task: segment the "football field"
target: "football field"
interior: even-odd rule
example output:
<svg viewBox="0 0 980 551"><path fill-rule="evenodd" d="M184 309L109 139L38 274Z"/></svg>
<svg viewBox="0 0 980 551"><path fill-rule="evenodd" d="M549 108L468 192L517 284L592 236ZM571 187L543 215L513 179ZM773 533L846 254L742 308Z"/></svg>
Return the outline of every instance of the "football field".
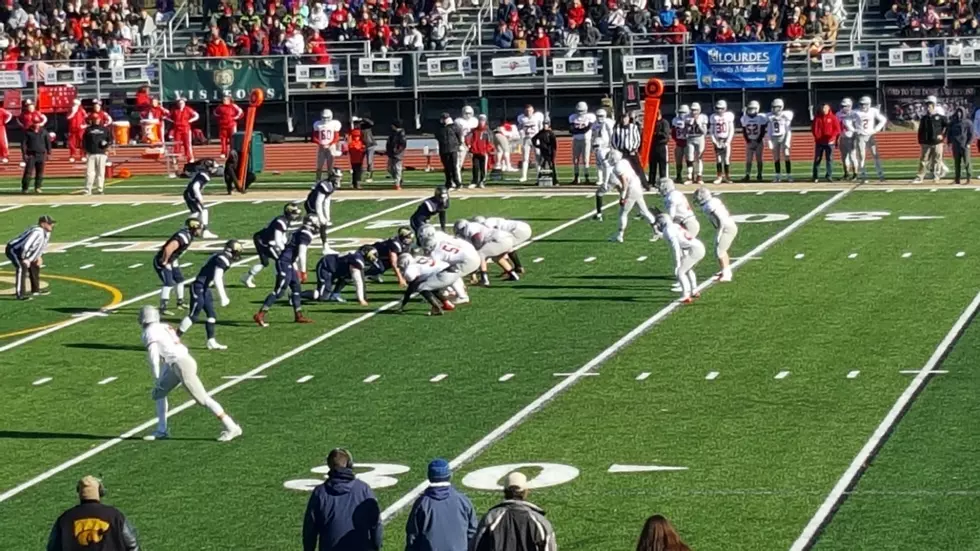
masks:
<svg viewBox="0 0 980 551"><path fill-rule="evenodd" d="M226 445L215 441L221 425L180 388L171 394L171 440L143 442L155 424L150 377L135 315L141 305L159 302L152 256L187 216L176 187L127 203L90 197L77 204L54 195L33 206L0 201L0 235L13 236L46 212L58 220L42 278L51 293L28 302L13 301L10 265L0 269L0 549L41 549L56 515L74 503L74 482L87 473L102 477L108 490L107 502L121 508L139 530L143 547L154 550L297 549L309 489L323 481L325 456L335 446L351 449L359 476L375 488L385 519L385 548L403 549L405 513L425 486L425 465L436 456L454 461L456 483L483 513L500 499L499 480L518 469L531 478L531 500L548 511L560 549L604 551L633 548L645 518L657 512L668 516L694 550L800 550L979 549L980 475L974 466L980 441L980 330L970 323L979 304L980 247L975 236L978 187L797 186L790 189L713 187L739 222L733 283L714 283L713 228L699 212L708 255L697 269L703 298L685 307L671 291L674 263L664 242L650 242L648 225L631 217L624 244L606 241L616 228L616 197L608 195L605 222L591 221L592 193L582 190L491 191L453 196L448 219L490 214L528 221L536 237L519 252L528 272L520 282L501 282L472 290L472 303L436 318L417 300L401 315L393 311L402 293L392 278L368 285L368 305L322 303L303 308L315 324L294 325L285 298L270 312L268 329L250 320L273 284L273 270L262 271L253 290L238 281L252 262L251 235L304 191L286 186L249 200L212 195L211 227L222 239L197 241L183 259L188 278L229 238L246 242L244 260L225 277L231 304L218 310L217 337L229 350L207 351L202 322L184 336L207 388L244 429L244 436ZM426 191L334 196L332 241L341 251L385 237L406 221Z"/></svg>

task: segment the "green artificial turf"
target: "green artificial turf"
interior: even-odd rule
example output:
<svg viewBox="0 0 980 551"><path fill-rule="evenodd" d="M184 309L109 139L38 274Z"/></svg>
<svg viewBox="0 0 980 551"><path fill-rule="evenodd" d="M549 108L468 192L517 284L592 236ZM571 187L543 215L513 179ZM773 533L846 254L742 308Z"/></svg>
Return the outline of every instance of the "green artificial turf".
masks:
<svg viewBox="0 0 980 551"><path fill-rule="evenodd" d="M888 211L880 221L832 222L819 215L741 266L731 284L711 286L697 304L675 311L519 426L457 472L456 483L481 467L528 462L562 463L579 469L578 476L565 484L533 490L531 499L549 511L561 549L606 550L633 547L644 518L656 511L670 516L694 549L787 549L910 379L897 371L920 368L974 293L969 284L980 254L969 235L980 194L946 189L940 192L852 192L826 212ZM264 379L241 380L215 396L245 429L244 437L225 446L214 442L220 426L203 408L192 407L171 418L172 441L126 440L0 503L0 550L42 547L52 520L73 501L72 482L88 472L105 477L110 497L136 524L148 549L178 549L276 549L297 548L307 493L283 487L286 482L323 479L314 470L334 446L350 447L358 465L401 465L411 469L375 490L384 509L423 482L426 462L437 455L453 459L544 393L575 371L674 300L669 254L663 243L650 243L647 224L631 218L625 244L607 242L616 225L614 207L601 224L585 218L520 251L528 277L472 291L473 303L441 318L429 318L418 301L403 315L373 311L402 295L392 280L368 286L369 308L350 303L307 305L313 325L293 325L285 299L270 313L271 328L257 328L250 319L273 281L269 269L259 276L259 289L245 289L237 281L241 268L227 275L231 306L219 310L218 338L229 351L205 351L203 326L185 336L209 389L263 365ZM93 318L0 354L0 494L152 418L151 384L134 316L140 304L157 302L154 295L107 317ZM153 252L97 252L78 248L46 258L49 272L105 280L130 297L152 292L159 284L149 266ZM449 218L495 214L529 221L537 235L587 215L593 200L575 196L454 199ZM742 224L732 254L739 258L835 194L831 192L721 195L734 214L784 214L779 221ZM348 200L333 205L335 225L375 216L332 233L331 238L358 242L389 235L413 210L408 200ZM247 239L280 208L273 202L217 205L211 226L222 238ZM53 294L32 302L57 320L58 308L98 308L106 293L52 282ZM112 239L162 242L181 222L177 217L120 233ZM702 237L710 251L697 271L703 279L714 273L713 231L702 217ZM613 464L688 467L676 472L608 473ZM403 545L403 513L386 526L385 548ZM126 226L103 207L89 209L104 231ZM464 488L482 512L500 498L496 493ZM0 332L22 327L29 311L0 320ZM912 473L911 457L896 457L894 470ZM208 253L191 251L185 259L199 267ZM161 204L146 219L182 209ZM899 215L934 215L942 219L898 220ZM179 388L172 396L172 408L188 398ZM854 517L852 532L868 521ZM882 504L869 496L868 509Z"/></svg>

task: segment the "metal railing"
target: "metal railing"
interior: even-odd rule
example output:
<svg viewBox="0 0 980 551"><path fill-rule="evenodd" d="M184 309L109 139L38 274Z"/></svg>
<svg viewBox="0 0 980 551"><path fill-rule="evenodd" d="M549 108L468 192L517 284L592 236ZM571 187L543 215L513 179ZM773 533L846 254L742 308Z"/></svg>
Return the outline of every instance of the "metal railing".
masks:
<svg viewBox="0 0 980 551"><path fill-rule="evenodd" d="M849 47L853 49L857 43L861 41L863 37L864 16L865 8L869 0L859 0L857 12L852 21L852 27L849 34Z"/></svg>
<svg viewBox="0 0 980 551"><path fill-rule="evenodd" d="M265 60L283 59L281 80L286 84L278 101L294 95L348 96L398 92L469 91L482 95L483 91L510 89L541 90L577 88L613 92L626 79L642 81L655 76L667 82L669 92L697 86L692 45L635 45L631 47L594 46L568 50L554 47L545 55L534 55L532 49L522 53L473 45L468 51L389 52L384 56L370 54L366 43L342 45L352 49L331 48L331 67L320 71L323 82L309 82L309 66L315 65L314 56L267 56ZM927 48L905 48L895 39L862 41L850 49L840 48L826 59L791 53L784 60L784 83L820 83L863 82L871 89L883 82L914 81L941 81L974 80L980 67L980 50L951 38L931 40ZM124 61L85 60L22 62L22 71L0 71L0 86L23 88L27 96L45 84L45 69L85 68L66 80L52 76L51 84L74 84L81 97L106 97L114 90L132 95L141 85L149 85L167 101L175 99L174 92L161 80L162 62L176 60L195 61L216 74L206 76L212 88L220 70L234 69L238 62L256 58L155 58L148 61L141 55ZM213 101L218 98L201 97L192 99Z"/></svg>
<svg viewBox="0 0 980 551"><path fill-rule="evenodd" d="M185 1L179 7L167 23L166 38L164 42L165 56L172 56L175 54L174 45L174 33L178 31L183 27L189 27L189 2Z"/></svg>

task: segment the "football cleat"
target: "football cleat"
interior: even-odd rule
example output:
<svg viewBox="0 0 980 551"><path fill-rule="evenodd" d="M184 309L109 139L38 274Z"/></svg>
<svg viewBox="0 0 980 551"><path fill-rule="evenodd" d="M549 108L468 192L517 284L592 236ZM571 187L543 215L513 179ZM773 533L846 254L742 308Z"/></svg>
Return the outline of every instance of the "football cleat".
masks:
<svg viewBox="0 0 980 551"><path fill-rule="evenodd" d="M671 291L674 292L682 292L682 287L679 283L675 283L675 284L671 286Z"/></svg>
<svg viewBox="0 0 980 551"><path fill-rule="evenodd" d="M240 278L243 285L249 288L255 288L256 286L252 278L251 274L247 273Z"/></svg>
<svg viewBox="0 0 980 551"><path fill-rule="evenodd" d="M338 293L332 293L327 297L327 301L332 302L343 303L347 301Z"/></svg>
<svg viewBox="0 0 980 551"><path fill-rule="evenodd" d="M221 432L221 433L217 439L220 442L227 442L232 440L242 435L243 432L240 426L236 425L232 428Z"/></svg>
<svg viewBox="0 0 980 551"><path fill-rule="evenodd" d="M148 441L155 441L169 439L170 436L168 431L161 431L157 430L152 433L143 437L143 440Z"/></svg>
<svg viewBox="0 0 980 551"><path fill-rule="evenodd" d="M443 310L447 311L451 311L455 310L455 305L451 302L449 300L445 300L442 302L442 306Z"/></svg>
<svg viewBox="0 0 980 551"><path fill-rule="evenodd" d="M624 239L624 237L622 233L618 233L611 236L610 236L609 240L610 242L614 242L623 243Z"/></svg>
<svg viewBox="0 0 980 551"><path fill-rule="evenodd" d="M205 229L202 234L202 237L208 239L216 239L219 237L218 236L209 230Z"/></svg>
<svg viewBox="0 0 980 551"><path fill-rule="evenodd" d="M253 317L253 321L255 321L259 326L264 327L268 327L269 325L265 320L265 311L258 311Z"/></svg>
<svg viewBox="0 0 980 551"><path fill-rule="evenodd" d="M307 318L300 312L296 312L294 319L294 323L306 324L315 323L312 319Z"/></svg>
<svg viewBox="0 0 980 551"><path fill-rule="evenodd" d="M209 350L226 350L229 348L225 345L222 345L212 338L213 339L208 339L206 345Z"/></svg>

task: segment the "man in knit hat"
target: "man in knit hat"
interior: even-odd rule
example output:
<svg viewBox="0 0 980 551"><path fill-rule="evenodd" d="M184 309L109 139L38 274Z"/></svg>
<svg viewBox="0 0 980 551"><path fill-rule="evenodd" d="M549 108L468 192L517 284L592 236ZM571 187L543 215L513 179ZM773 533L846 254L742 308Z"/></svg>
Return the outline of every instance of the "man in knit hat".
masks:
<svg viewBox="0 0 980 551"><path fill-rule="evenodd" d="M136 537L136 532L121 511L113 507L100 503L105 494L105 489L100 480L92 476L86 476L77 483L76 489L80 500L80 504L65 511L55 522L49 535L46 551L77 551L88 550L111 551L139 551L140 547Z"/></svg>
<svg viewBox="0 0 980 551"><path fill-rule="evenodd" d="M526 499L529 493L528 479L523 473L514 471L506 476L504 483L504 501L489 510L481 520L472 547L473 551L557 551L554 531L543 510Z"/></svg>
<svg viewBox="0 0 980 551"><path fill-rule="evenodd" d="M443 459L435 459L428 466L429 487L414 503L406 525L406 551L467 551L477 529L477 520L473 506L468 498L452 487L451 482L452 472L447 461Z"/></svg>

